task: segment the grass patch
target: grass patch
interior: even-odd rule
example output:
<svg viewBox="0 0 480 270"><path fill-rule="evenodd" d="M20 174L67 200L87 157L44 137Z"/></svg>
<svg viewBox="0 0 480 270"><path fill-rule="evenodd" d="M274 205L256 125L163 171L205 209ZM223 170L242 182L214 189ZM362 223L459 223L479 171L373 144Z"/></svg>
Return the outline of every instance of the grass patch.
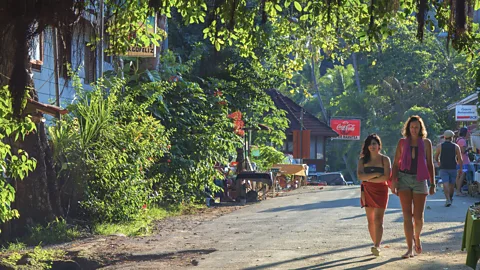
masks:
<svg viewBox="0 0 480 270"><path fill-rule="evenodd" d="M20 238L15 240L15 242L11 242L6 245L2 246L0 250L7 253L10 252L18 252L27 250L27 246L40 246L68 242L73 240L82 236L82 233L78 226L68 224L64 219L57 219L49 223L45 226L41 225L36 225L28 227L28 231L26 235Z"/></svg>
<svg viewBox="0 0 480 270"><path fill-rule="evenodd" d="M17 262L23 258L28 258L28 267L20 269L50 269L53 261L63 259L66 255L65 251L56 249L44 249L40 246L36 246L33 251L22 254L18 252L12 252L8 257L2 258L1 262L6 265L11 267L17 269Z"/></svg>
<svg viewBox="0 0 480 270"><path fill-rule="evenodd" d="M68 224L64 219L56 219L56 220L47 224L47 226L36 225L29 228L29 235L21 239L29 245L35 246L40 244L45 245L60 243L71 241L81 236L81 232L77 226Z"/></svg>
<svg viewBox="0 0 480 270"><path fill-rule="evenodd" d="M154 222L165 218L179 215L196 213L198 210L206 208L206 206L194 204L181 204L164 208L155 207L151 208L143 209L139 217L133 221L121 223L104 223L96 224L93 228L93 232L96 234L103 235L122 234L126 236L139 236L151 234Z"/></svg>
<svg viewBox="0 0 480 270"><path fill-rule="evenodd" d="M18 242L12 242L7 244L9 245L6 246L2 246L1 251L2 253L7 252L16 252L23 251L27 249L27 247L25 243L20 242L16 241Z"/></svg>

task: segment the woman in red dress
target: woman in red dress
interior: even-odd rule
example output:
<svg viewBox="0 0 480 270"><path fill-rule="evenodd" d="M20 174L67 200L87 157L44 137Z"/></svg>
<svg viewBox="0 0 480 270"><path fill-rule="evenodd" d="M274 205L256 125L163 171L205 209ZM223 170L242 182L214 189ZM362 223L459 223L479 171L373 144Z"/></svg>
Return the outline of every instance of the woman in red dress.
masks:
<svg viewBox="0 0 480 270"><path fill-rule="evenodd" d="M388 202L388 186L387 181L389 180L391 168L391 163L388 157L380 153L382 146L380 137L376 134L370 134L365 140L363 145L360 159L358 163L357 176L361 183L361 204L365 209L368 222L368 227L370 235L374 245L371 249L372 254L376 256L380 256L380 245L383 233L383 223L384 215Z"/></svg>

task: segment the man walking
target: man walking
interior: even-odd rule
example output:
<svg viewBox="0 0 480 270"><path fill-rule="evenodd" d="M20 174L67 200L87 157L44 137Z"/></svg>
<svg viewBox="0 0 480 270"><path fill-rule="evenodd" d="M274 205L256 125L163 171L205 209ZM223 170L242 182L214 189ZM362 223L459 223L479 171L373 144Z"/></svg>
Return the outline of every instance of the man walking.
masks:
<svg viewBox="0 0 480 270"><path fill-rule="evenodd" d="M459 165L458 174L462 173L463 162L460 147L456 144L452 142L454 132L450 130L446 130L444 133L444 137L445 141L441 144L437 146L435 155L435 159L438 163L440 168L440 176L442 180L445 197L446 199L445 206L448 207L451 205L455 187L455 183L457 178L457 164Z"/></svg>

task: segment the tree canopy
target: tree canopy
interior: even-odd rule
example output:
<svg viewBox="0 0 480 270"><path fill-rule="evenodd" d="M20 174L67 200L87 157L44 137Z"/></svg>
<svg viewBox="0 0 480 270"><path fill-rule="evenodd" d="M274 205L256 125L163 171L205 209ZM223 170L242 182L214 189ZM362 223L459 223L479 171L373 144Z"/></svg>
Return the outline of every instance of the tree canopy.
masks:
<svg viewBox="0 0 480 270"><path fill-rule="evenodd" d="M27 85L26 62L28 53L28 41L48 26L68 29L81 16L97 15L101 8L106 9L106 31L112 34L113 45L110 49L111 54L125 51L128 46L138 44L157 43L158 35L149 34L140 28L148 16L156 12L171 17L173 13L179 13L184 24L202 24L204 36L219 50L227 46L236 46L240 51L241 56L247 56L255 59L259 48L267 47L272 50L272 44L281 51L290 66L301 69L300 60L308 58L311 53L318 55L320 49L329 56L342 61L341 51L358 51L363 48L369 50L373 44L377 44L393 34L392 22L401 22L409 19L414 13L417 21L416 36L422 41L426 27L430 30L434 30L435 26L448 33L447 38L456 50L464 50L474 58L479 36L478 27L471 23L472 14L479 6L479 0L470 1L464 0L453 1L404 0L386 1L341 0L333 1L286 0L280 1L252 0L215 1L211 0L176 0L172 1L152 0L104 0L104 7L99 7L100 1L74 0L50 0L46 1L28 0L7 0L0 5L0 30L3 37L10 37L0 44L0 50L5 66L0 72L3 76L2 85L8 83L14 100L14 108L17 114ZM11 79L5 82L5 77Z"/></svg>

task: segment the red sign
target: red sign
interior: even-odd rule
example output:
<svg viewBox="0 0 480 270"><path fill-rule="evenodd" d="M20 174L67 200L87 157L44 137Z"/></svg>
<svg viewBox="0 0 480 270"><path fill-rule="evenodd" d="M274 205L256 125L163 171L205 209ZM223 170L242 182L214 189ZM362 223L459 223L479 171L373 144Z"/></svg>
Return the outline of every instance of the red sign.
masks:
<svg viewBox="0 0 480 270"><path fill-rule="evenodd" d="M330 125L332 129L338 133L340 135L337 137L331 139L353 140L360 140L360 132L361 120L357 119L331 119L330 121Z"/></svg>

